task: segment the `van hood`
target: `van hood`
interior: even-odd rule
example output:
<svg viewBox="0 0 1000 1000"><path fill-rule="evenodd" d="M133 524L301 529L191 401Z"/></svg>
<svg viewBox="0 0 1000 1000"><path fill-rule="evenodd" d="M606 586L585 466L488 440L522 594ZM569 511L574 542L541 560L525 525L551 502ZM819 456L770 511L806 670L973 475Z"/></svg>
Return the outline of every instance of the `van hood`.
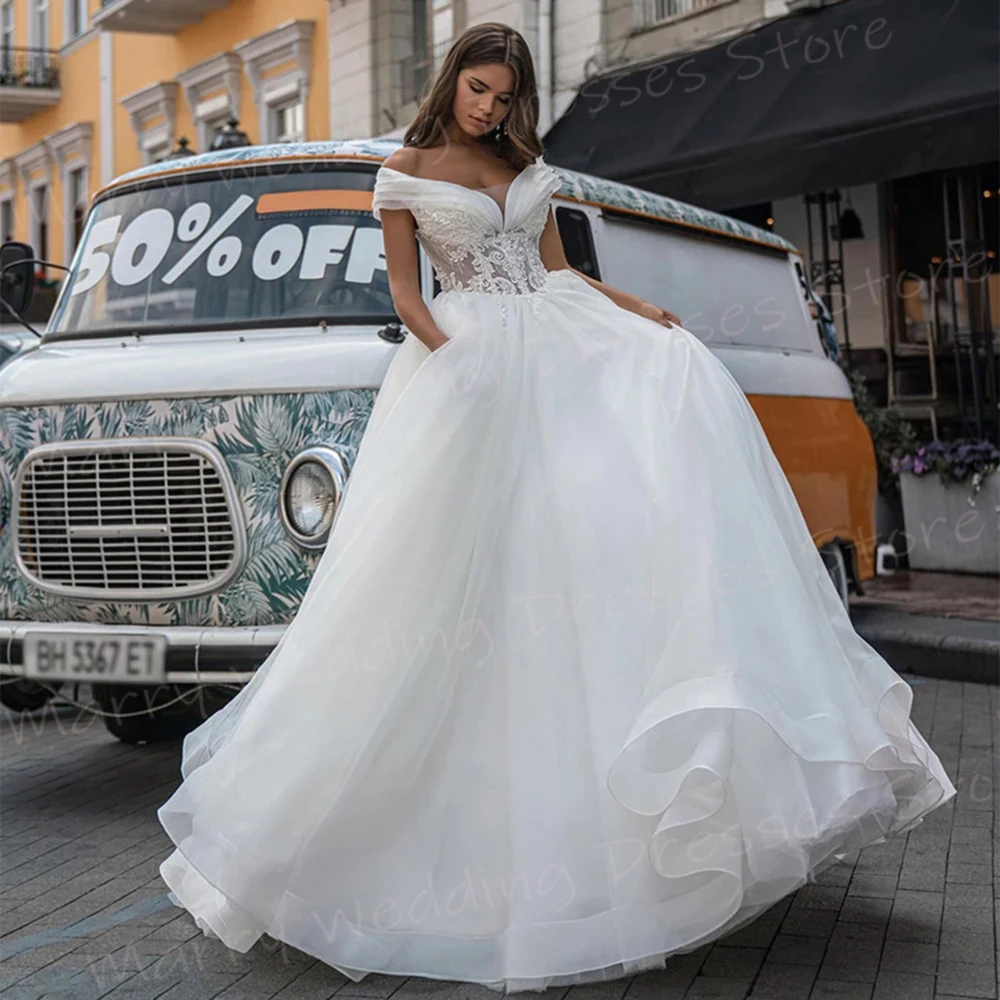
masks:
<svg viewBox="0 0 1000 1000"><path fill-rule="evenodd" d="M140 337L117 337L48 343L13 359L0 370L0 406L253 393L318 391L341 388L378 388L396 347L376 336L379 326L331 326L327 329L280 329L168 334Z"/></svg>

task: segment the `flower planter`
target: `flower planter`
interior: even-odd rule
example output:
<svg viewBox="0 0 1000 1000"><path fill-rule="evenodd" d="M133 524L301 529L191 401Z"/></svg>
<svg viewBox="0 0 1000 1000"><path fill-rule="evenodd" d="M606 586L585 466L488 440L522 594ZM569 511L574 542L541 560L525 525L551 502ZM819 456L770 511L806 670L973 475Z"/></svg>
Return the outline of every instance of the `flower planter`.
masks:
<svg viewBox="0 0 1000 1000"><path fill-rule="evenodd" d="M998 522L1000 507L1000 472L987 475L975 496L968 483L951 482L943 483L937 474L917 476L906 471L899 473L910 569L1000 575L1000 528Z"/></svg>

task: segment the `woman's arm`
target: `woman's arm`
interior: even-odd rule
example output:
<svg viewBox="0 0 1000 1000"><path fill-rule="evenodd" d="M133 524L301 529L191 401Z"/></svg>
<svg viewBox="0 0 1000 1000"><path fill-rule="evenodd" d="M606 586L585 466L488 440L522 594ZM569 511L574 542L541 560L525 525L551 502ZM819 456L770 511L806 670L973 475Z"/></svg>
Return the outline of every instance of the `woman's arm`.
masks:
<svg viewBox="0 0 1000 1000"><path fill-rule="evenodd" d="M450 340L434 322L420 289L419 255L416 237L416 223L410 211L405 209L381 209L380 215L387 272L394 309L404 324L431 352ZM418 175L419 151L411 147L404 147L397 150L385 161L386 165L407 174Z"/></svg>
<svg viewBox="0 0 1000 1000"><path fill-rule="evenodd" d="M412 214L406 209L383 209L380 213L388 278L393 304L403 324L432 352L449 340L434 321L421 293L419 271L419 255L415 236L416 224Z"/></svg>
<svg viewBox="0 0 1000 1000"><path fill-rule="evenodd" d="M594 288L603 293L620 307L668 327L682 324L677 316L639 297L612 287L573 268L568 263L554 216L551 210L540 240L539 249L542 260L547 269L551 271L566 269L571 270Z"/></svg>

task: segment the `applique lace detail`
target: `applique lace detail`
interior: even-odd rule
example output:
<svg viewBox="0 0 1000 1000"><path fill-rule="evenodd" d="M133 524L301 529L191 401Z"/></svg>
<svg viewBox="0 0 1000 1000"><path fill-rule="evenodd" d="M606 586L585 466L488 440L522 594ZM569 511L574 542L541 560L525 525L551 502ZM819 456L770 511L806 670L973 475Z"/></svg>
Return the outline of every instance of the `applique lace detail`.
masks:
<svg viewBox="0 0 1000 1000"><path fill-rule="evenodd" d="M540 291L545 287L548 273L539 255L538 242L548 216L549 202L545 198L535 206L515 228L499 231L482 215L458 204L446 207L413 206L412 210L418 226L417 236L432 261L443 291L460 291L493 294L522 294Z"/></svg>

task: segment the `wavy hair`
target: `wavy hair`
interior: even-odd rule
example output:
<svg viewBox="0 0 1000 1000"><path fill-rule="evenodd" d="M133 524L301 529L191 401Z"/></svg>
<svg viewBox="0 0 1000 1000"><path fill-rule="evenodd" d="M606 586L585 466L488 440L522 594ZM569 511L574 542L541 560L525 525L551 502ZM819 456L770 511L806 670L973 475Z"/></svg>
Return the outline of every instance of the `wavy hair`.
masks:
<svg viewBox="0 0 1000 1000"><path fill-rule="evenodd" d="M498 127L480 140L492 146L498 156L515 169L521 170L542 154L543 148L537 132L539 103L533 63L530 51L522 35L510 26L495 21L470 27L455 40L448 52L426 98L404 136L404 145L425 148L440 145L447 141L446 127L452 119L459 72L466 67L489 64L500 64L510 67L514 78L513 93L509 111Z"/></svg>

